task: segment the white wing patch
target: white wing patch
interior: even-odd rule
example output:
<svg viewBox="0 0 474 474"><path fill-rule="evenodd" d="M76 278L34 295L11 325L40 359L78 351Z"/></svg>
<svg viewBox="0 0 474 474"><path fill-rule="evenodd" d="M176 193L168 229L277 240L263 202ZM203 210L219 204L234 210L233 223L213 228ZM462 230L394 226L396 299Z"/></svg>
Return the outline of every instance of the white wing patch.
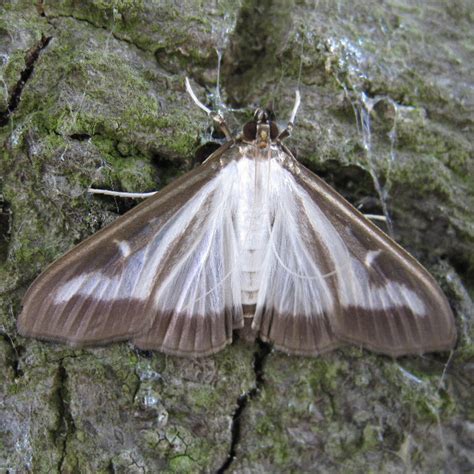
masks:
<svg viewBox="0 0 474 474"><path fill-rule="evenodd" d="M292 174L282 167L277 160L272 160L269 172L267 199L270 211L267 218L267 226L271 226L270 239L263 268L262 285L259 292L257 313L263 307L270 305L281 314L289 314L295 316L316 317L332 312L336 302L344 307L353 306L369 310L386 310L392 308L408 308L419 316L424 316L427 311L424 302L417 294L402 283L389 280L387 276L378 275L377 282L371 281L369 272L374 266L382 250L368 250L364 260L360 261L354 256L338 231L305 190L297 183ZM325 257L331 266L324 271L324 262L315 259L315 249L310 247L317 242L321 247L320 258Z"/></svg>
<svg viewBox="0 0 474 474"><path fill-rule="evenodd" d="M211 209L206 218L185 240L189 243L165 280L158 290L155 296L156 307L162 311L174 310L186 314L219 314L227 307L241 307L240 292L240 267L238 246L232 217L235 206L236 191L233 185L237 177L236 163L230 163L217 178L211 202L207 204ZM182 223L176 222L176 233L183 229ZM187 209L190 215L188 219L193 217L197 210Z"/></svg>
<svg viewBox="0 0 474 474"><path fill-rule="evenodd" d="M122 298L135 298L143 301L150 296L151 288L153 281L152 275L140 279L143 270L143 258L145 250L144 248L127 258L123 271L111 277L100 271L85 273L75 277L59 286L54 296L54 303L59 304L68 302L75 295L91 297L105 301L112 301ZM136 284L140 280L140 285Z"/></svg>
<svg viewBox="0 0 474 474"><path fill-rule="evenodd" d="M271 306L279 313L311 318L332 310L334 306L333 294L328 285L328 276L307 245L307 237L301 233L302 229L300 223L302 210L299 201L295 182L293 178L281 165L277 160L272 160L269 166L262 167L262 171L267 173L265 180L267 187L265 193L268 211L264 222L269 234L265 259L262 268L262 285L259 293L257 305L257 313L265 307Z"/></svg>
<svg viewBox="0 0 474 474"><path fill-rule="evenodd" d="M56 304L66 303L68 301L75 295L86 295L88 296L100 293L103 286L107 286L111 284L115 286L119 283L119 277L114 277L113 280L108 277L106 277L99 272L93 273L83 274L75 277L61 285L55 293L54 302Z"/></svg>
<svg viewBox="0 0 474 474"><path fill-rule="evenodd" d="M215 178L208 183L177 213L156 232L144 247L134 251L127 241L114 241L118 249L116 265L121 265L120 271L116 271L113 277L108 276L106 272L98 271L83 274L61 284L55 294L55 304L65 303L74 295L99 298L103 301L111 301L128 298L146 301L153 297L156 310L166 312L173 311L185 314L218 314L223 312L225 307L241 307L239 251L232 219L233 200L236 194L232 184L238 176L235 163L231 163ZM182 249L182 256L169 270L162 283L155 289L157 282L157 276L170 255L171 250L178 239L185 239L186 247ZM200 210L207 206L209 211L202 213L203 219L199 220Z"/></svg>
<svg viewBox="0 0 474 474"><path fill-rule="evenodd" d="M344 306L357 306L365 309L376 310L386 310L391 308L402 307L410 308L413 312L419 316L424 316L426 313L426 306L416 293L403 284L394 281L386 280L384 284L376 285L370 283L367 271L364 267L357 259L350 257L350 265L346 266L345 276L340 275L340 303Z"/></svg>

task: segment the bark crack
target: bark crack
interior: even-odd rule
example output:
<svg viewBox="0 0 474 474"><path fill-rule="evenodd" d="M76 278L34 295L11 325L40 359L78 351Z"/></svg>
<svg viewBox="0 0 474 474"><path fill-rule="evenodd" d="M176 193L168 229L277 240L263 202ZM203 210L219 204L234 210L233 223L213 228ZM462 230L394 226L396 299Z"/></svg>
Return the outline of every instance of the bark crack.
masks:
<svg viewBox="0 0 474 474"><path fill-rule="evenodd" d="M63 465L65 461L67 453L67 447L68 439L75 430L75 426L70 408L70 396L68 386L68 375L62 358L59 363L56 379L56 389L54 395L58 409L58 421L56 427L53 431L53 438L60 451L60 457L58 463L58 472L63 472Z"/></svg>
<svg viewBox="0 0 474 474"><path fill-rule="evenodd" d="M36 63L39 58L41 51L46 48L53 36L46 36L42 35L41 40L34 46L27 51L25 58L25 67L22 71L19 78L12 91L6 109L0 112L0 127L7 125L10 117L17 108L20 102L22 93L25 86L32 74Z"/></svg>
<svg viewBox="0 0 474 474"><path fill-rule="evenodd" d="M20 355L14 340L12 338L8 333L3 331L3 327L0 326L0 336L8 345L10 349L7 355L7 360L9 364L14 375L15 379L23 376L23 371L19 367Z"/></svg>
<svg viewBox="0 0 474 474"><path fill-rule="evenodd" d="M233 414L231 428L231 443L229 449L227 458L222 465L215 473L220 474L227 472L236 457L237 449L241 439L241 418L247 407L249 402L257 397L265 384L264 369L266 359L271 351L271 345L258 339L258 348L254 354L253 367L255 378L255 382L252 388L238 397L237 402L237 406Z"/></svg>
<svg viewBox="0 0 474 474"><path fill-rule="evenodd" d="M7 262L10 239L12 222L12 211L11 213L10 203L4 200L3 195L0 189L0 263Z"/></svg>
<svg viewBox="0 0 474 474"><path fill-rule="evenodd" d="M221 83L227 94L233 106L241 107L250 103L256 98L252 96L258 88L250 87L250 84L261 85L266 83L262 76L262 70L268 75L280 74L282 45L286 43L289 28L292 22L292 2L278 2L274 0L244 0L241 5L235 27L223 56L223 62L221 70ZM272 10L272 15L267 14Z"/></svg>
<svg viewBox="0 0 474 474"><path fill-rule="evenodd" d="M84 23L94 28L103 30L110 33L110 34L116 41L123 42L138 49L139 51L147 53L151 53L152 52L134 42L134 41L126 37L121 36L117 33L113 31L113 25L111 30L107 25L101 25L94 22L87 18L83 18L72 15L60 14L51 14L47 16L49 24L56 28L56 27L52 21L56 19L60 20L63 19L70 19L75 21Z"/></svg>
<svg viewBox="0 0 474 474"><path fill-rule="evenodd" d="M45 9L44 0L38 0L37 3L36 7L38 14L42 17L46 17Z"/></svg>

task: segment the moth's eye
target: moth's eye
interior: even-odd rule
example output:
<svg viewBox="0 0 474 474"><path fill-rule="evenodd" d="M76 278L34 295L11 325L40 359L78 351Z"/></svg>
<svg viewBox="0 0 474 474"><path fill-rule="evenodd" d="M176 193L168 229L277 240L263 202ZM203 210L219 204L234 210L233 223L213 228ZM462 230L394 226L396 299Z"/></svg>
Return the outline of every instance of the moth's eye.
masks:
<svg viewBox="0 0 474 474"><path fill-rule="evenodd" d="M270 136L271 140L275 140L277 138L279 134L279 130L276 124L272 121L271 123L270 121Z"/></svg>
<svg viewBox="0 0 474 474"><path fill-rule="evenodd" d="M256 138L257 130L257 126L256 122L252 121L246 123L243 128L243 134L245 139L249 141L255 140Z"/></svg>

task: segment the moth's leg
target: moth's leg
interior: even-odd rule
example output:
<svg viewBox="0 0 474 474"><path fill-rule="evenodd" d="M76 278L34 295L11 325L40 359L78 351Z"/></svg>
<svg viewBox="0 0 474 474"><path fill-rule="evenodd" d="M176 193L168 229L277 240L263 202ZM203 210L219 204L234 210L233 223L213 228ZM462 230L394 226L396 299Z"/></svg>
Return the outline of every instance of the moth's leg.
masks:
<svg viewBox="0 0 474 474"><path fill-rule="evenodd" d="M122 192L107 190L92 188L88 188L88 192L92 194L100 194L113 196L117 197L121 197L137 199L144 199L150 197L155 194L157 191L145 193L138 193Z"/></svg>
<svg viewBox="0 0 474 474"><path fill-rule="evenodd" d="M293 109L287 126L279 135L277 139L282 140L290 136L293 128L294 127L294 123L299 106L300 106L301 98L299 91L300 90L296 90L295 97L295 101Z"/></svg>
<svg viewBox="0 0 474 474"><path fill-rule="evenodd" d="M212 116L213 120L224 134L228 142L229 141L233 141L234 139L227 125L223 116L219 113L218 113Z"/></svg>
<svg viewBox="0 0 474 474"><path fill-rule="evenodd" d="M215 114L199 100L192 89L188 78L186 76L185 81L186 90L195 104L204 111L207 115L211 116L213 120L224 134L227 140L234 140L230 131L227 125L223 116L219 112Z"/></svg>

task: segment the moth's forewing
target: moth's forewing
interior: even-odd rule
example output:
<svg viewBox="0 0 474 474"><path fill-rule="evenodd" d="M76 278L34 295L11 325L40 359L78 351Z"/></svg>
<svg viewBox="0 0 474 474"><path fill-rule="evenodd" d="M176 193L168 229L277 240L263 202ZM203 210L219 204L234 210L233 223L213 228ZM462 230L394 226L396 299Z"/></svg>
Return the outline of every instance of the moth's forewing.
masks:
<svg viewBox="0 0 474 474"><path fill-rule="evenodd" d="M454 317L444 294L432 276L410 255L359 212L322 180L292 159L285 161L288 172L293 176L296 186L303 190L300 197L303 201L309 199L320 211L319 218L310 219L306 213L300 214L302 239L312 243L314 257L330 276L324 279L327 286L324 291L333 291L333 305L330 312L320 311L319 322L305 318L291 327L291 322L286 315L271 314L271 322L262 320L262 329L265 337L294 352L305 353L298 340L305 341L313 333L317 351L330 349L335 341L356 343L369 349L394 356L406 354L448 350L452 348L456 339ZM326 332L325 345L317 342L316 334L321 339L321 326ZM286 347L291 339L293 347ZM286 318L286 324L279 319ZM287 335L296 332L291 338ZM272 330L264 329L271 326Z"/></svg>
<svg viewBox="0 0 474 474"><path fill-rule="evenodd" d="M74 248L47 268L33 283L24 297L23 308L16 324L21 335L79 345L103 344L111 341L131 339L139 348L154 349L185 355L202 355L216 352L231 340L232 328L241 324L231 310L222 304L219 314L208 315L198 314L192 319L172 309L160 310L168 304L157 305L157 294L176 267L176 261L184 256L208 218L209 206L205 205L213 196L213 187L209 186L222 170L220 157L230 147L227 143L204 165L181 177L162 190ZM186 291L175 281L172 295ZM185 285L192 276L184 275L181 284ZM194 205L196 212L189 213L189 208Z"/></svg>

